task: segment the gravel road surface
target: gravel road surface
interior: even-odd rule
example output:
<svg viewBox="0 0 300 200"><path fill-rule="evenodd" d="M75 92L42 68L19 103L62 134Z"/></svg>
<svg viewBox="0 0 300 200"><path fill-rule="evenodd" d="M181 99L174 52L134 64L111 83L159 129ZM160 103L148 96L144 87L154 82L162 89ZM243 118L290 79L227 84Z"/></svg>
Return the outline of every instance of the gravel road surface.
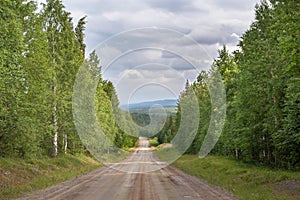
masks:
<svg viewBox="0 0 300 200"><path fill-rule="evenodd" d="M221 199L223 200L236 199L235 197L217 187L210 185L203 181L195 177L189 175L176 168L158 160L154 152L149 147L149 141L142 137L139 142L139 146L127 159L120 163L116 163L102 167L94 171L76 178L51 187L46 189L21 198L18 200L37 200L41 199L54 200L137 200L176 200L193 199L214 200Z"/></svg>

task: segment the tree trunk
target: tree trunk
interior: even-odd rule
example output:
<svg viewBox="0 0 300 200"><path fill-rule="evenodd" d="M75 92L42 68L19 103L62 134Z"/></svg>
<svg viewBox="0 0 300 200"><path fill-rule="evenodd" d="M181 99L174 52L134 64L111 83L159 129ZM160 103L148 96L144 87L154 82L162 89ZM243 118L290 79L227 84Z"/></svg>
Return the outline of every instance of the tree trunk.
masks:
<svg viewBox="0 0 300 200"><path fill-rule="evenodd" d="M64 133L63 138L63 149L65 155L67 152L68 142L67 137L67 133Z"/></svg>
<svg viewBox="0 0 300 200"><path fill-rule="evenodd" d="M235 149L235 155L236 159L239 159L239 156L238 149Z"/></svg>
<svg viewBox="0 0 300 200"><path fill-rule="evenodd" d="M57 112L57 105L56 100L54 100L53 111L53 121L54 129L53 146L53 157L56 157L58 154L58 132L57 125L58 127ZM56 85L54 85L53 88L54 98L56 98Z"/></svg>

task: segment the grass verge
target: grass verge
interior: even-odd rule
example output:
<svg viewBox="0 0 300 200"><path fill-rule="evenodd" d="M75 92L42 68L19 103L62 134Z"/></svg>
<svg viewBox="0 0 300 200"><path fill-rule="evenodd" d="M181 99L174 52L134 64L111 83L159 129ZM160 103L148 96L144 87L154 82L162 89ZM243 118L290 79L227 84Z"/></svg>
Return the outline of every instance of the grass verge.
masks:
<svg viewBox="0 0 300 200"><path fill-rule="evenodd" d="M251 199L256 200L262 200L274 199L278 200L289 199L299 199L300 195L300 172L286 171L272 169L265 167L261 167L245 163L228 158L213 156L209 156L205 158L201 159L197 156L193 155L185 155L172 164L173 165L189 174L193 175L207 181L207 182L220 187L234 194L238 199L247 200Z"/></svg>
<svg viewBox="0 0 300 200"><path fill-rule="evenodd" d="M170 147L159 146L156 150L156 154L160 160L164 161L165 162L171 163L182 155L180 153L176 148Z"/></svg>
<svg viewBox="0 0 300 200"><path fill-rule="evenodd" d="M33 159L29 159L25 160L21 159L5 158L0 158L0 200L9 199L14 199L25 195L33 192L67 180L75 177L84 173L91 171L96 168L101 166L101 164L93 159L89 157L82 155L74 156L67 155L55 158Z"/></svg>

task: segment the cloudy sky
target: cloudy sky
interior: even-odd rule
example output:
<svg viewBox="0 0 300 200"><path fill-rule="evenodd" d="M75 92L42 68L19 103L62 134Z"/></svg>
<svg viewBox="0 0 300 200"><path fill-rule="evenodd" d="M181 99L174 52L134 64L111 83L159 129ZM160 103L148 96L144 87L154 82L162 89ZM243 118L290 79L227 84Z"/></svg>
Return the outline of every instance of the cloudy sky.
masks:
<svg viewBox="0 0 300 200"><path fill-rule="evenodd" d="M235 49L240 37L254 20L254 6L260 0L123 0L62 0L67 10L72 13L74 24L83 16L87 16L86 34L87 53L95 49L102 61L104 78L112 81L116 87L121 104L168 98L176 99L183 88L186 80L194 81L200 71L209 67L217 54L217 50L225 43L230 50Z"/></svg>

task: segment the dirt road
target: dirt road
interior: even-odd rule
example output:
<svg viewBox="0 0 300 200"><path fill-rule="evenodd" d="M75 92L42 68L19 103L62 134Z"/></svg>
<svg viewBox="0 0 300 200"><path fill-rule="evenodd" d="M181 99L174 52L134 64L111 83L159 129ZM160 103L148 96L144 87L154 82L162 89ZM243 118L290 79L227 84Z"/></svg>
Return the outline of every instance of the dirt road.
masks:
<svg viewBox="0 0 300 200"><path fill-rule="evenodd" d="M165 200L170 199L174 200L195 199L213 200L220 199L224 200L229 199L236 199L224 191L216 187L210 185L171 166L169 166L165 163L158 160L154 152L148 148L149 142L145 139L140 139L139 146L131 156L123 162L100 168L92 172L71 180L19 199L20 200L38 199L61 200L148 200Z"/></svg>

